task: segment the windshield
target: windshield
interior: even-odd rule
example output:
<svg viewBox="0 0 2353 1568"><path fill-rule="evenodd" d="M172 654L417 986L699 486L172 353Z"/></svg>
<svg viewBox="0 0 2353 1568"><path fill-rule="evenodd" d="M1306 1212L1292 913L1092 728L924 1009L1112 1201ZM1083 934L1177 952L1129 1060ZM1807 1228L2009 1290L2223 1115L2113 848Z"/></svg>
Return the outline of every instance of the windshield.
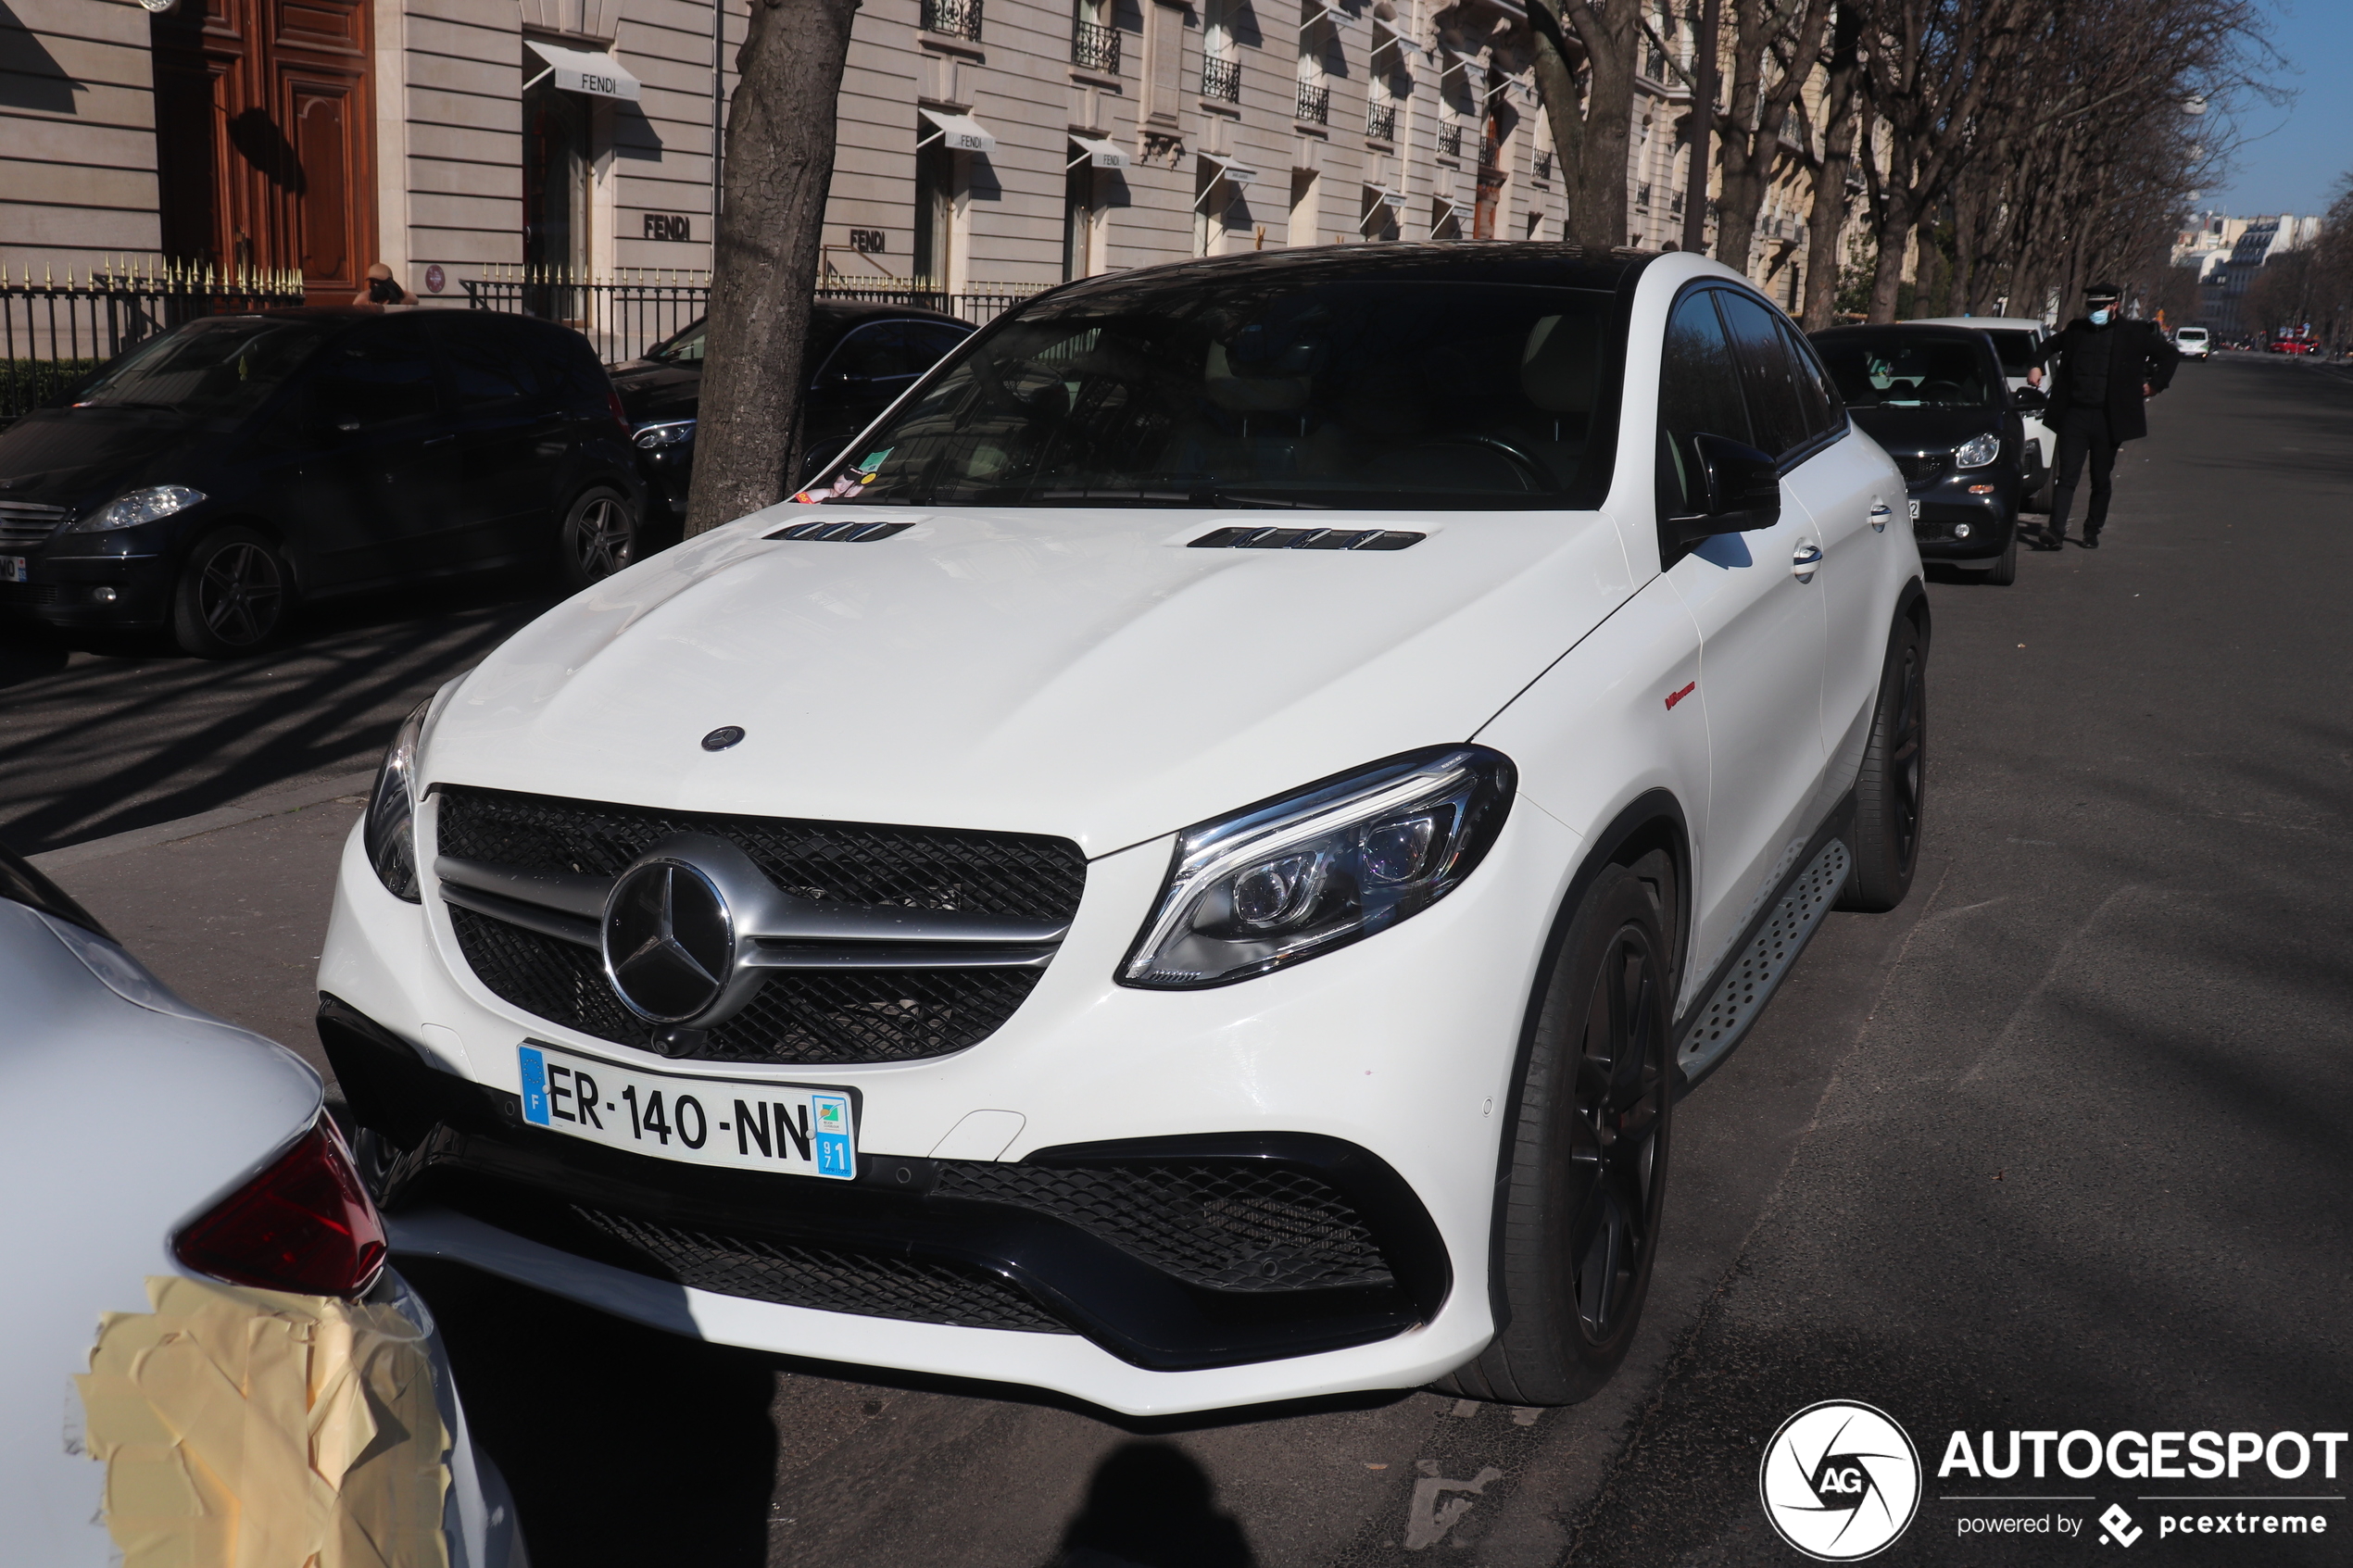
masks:
<svg viewBox="0 0 2353 1568"><path fill-rule="evenodd" d="M142 407L164 408L204 419L239 419L258 408L288 377L325 335L326 328L315 320L238 316L187 323L131 351L85 388L74 407Z"/></svg>
<svg viewBox="0 0 2353 1568"><path fill-rule="evenodd" d="M2178 340L2184 341L2204 342L2208 340L2208 333L2205 329L2186 328L2181 330L2177 335Z"/></svg>
<svg viewBox="0 0 2353 1568"><path fill-rule="evenodd" d="M1815 344L1848 407L1977 408L1998 406L2001 400L1988 380L1983 355L1966 342L1936 341L1848 340L1816 338Z"/></svg>
<svg viewBox="0 0 2353 1568"><path fill-rule="evenodd" d="M1604 292L1482 282L1240 278L1211 287L1139 282L1039 303L979 337L809 499L865 504L1338 508L1580 508L1597 505L1607 480L1609 433L1594 421L1619 346L1604 341L1614 296Z"/></svg>
<svg viewBox="0 0 2353 1568"><path fill-rule="evenodd" d="M704 358L706 322L698 320L671 338L648 350L645 358L664 363L698 363Z"/></svg>

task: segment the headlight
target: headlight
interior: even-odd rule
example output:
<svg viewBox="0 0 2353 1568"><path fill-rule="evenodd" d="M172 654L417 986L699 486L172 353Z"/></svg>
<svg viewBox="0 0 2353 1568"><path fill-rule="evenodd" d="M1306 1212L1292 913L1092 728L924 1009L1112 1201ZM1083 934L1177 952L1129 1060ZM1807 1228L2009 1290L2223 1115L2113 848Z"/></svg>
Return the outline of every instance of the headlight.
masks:
<svg viewBox="0 0 2353 1568"><path fill-rule="evenodd" d="M1122 985L1156 988L1198 988L1243 980L1352 943L1425 909L1462 883L1481 859L1502 829L1516 786L1516 769L1507 758L1483 746L1458 745L1409 754L1187 830L1178 839L1169 883L1118 977Z"/></svg>
<svg viewBox="0 0 2353 1568"><path fill-rule="evenodd" d="M363 848L382 884L396 897L413 903L421 902L414 832L416 757L421 734L433 699L419 704L401 724L384 756L364 819Z"/></svg>
<svg viewBox="0 0 2353 1568"><path fill-rule="evenodd" d="M102 532L132 527L174 514L206 499L203 493L182 485L168 484L147 487L124 494L91 514L69 524L66 532Z"/></svg>
<svg viewBox="0 0 2353 1568"><path fill-rule="evenodd" d="M1999 454L2000 445L1997 434L1988 433L1970 439L1956 450L1955 460L1958 468L1979 468L1992 463Z"/></svg>
<svg viewBox="0 0 2353 1568"><path fill-rule="evenodd" d="M697 422L694 419L649 425L638 428L634 434L635 445L640 449L656 450L682 444L693 438Z"/></svg>

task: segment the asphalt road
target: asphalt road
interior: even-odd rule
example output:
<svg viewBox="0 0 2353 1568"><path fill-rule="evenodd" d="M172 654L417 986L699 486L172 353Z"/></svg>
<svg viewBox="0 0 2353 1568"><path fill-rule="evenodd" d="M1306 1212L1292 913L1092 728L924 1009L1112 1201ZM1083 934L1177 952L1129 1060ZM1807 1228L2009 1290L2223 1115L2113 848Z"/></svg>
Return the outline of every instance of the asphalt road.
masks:
<svg viewBox="0 0 2353 1568"><path fill-rule="evenodd" d="M0 627L0 843L25 855L195 815L277 785L373 767L406 712L443 683L466 670L557 597L543 583L501 574L333 601L306 610L283 643L261 658L215 662L181 657L159 639L57 634L22 626Z"/></svg>
<svg viewBox="0 0 2353 1568"><path fill-rule="evenodd" d="M2291 1505L2328 1522L2323 1537L2160 1539L2153 1495L2344 1497L2347 1478L2246 1472L2236 1483L1937 1479L1952 1430L2342 1432L2353 1426L2353 722L2345 710L2353 636L2340 585L2353 574L2353 383L2309 365L2233 358L2187 367L2119 470L2119 503L2101 551L2027 556L2015 588L1932 582L1931 827L1913 897L1894 916L1832 915L1742 1051L1680 1109L1667 1233L1643 1334L1619 1380L1587 1406L1540 1414L1409 1394L1144 1427L1003 1387L961 1386L774 1360L640 1331L466 1273L403 1263L442 1313L477 1428L512 1477L539 1563L830 1564L832 1568L1342 1568L1444 1562L1489 1565L1798 1563L1765 1523L1755 1486L1761 1447L1787 1416L1823 1399L1868 1400L1906 1426L1929 1469L1918 1518L1877 1562L2047 1563L2095 1556L2260 1564L2353 1562L2353 1512L2336 1499ZM108 921L141 919L166 979L226 992L147 889L252 865L320 904L345 808L179 846L152 872L127 858L61 873ZM271 1021L296 1013L311 933L253 916L236 987ZM2080 1535L1962 1536L1961 1519L2009 1515L2081 1521ZM2095 1516L2113 1501L2136 1516L2133 1548L2103 1546ZM2005 1505L1948 1499L2024 1493L2090 1500Z"/></svg>

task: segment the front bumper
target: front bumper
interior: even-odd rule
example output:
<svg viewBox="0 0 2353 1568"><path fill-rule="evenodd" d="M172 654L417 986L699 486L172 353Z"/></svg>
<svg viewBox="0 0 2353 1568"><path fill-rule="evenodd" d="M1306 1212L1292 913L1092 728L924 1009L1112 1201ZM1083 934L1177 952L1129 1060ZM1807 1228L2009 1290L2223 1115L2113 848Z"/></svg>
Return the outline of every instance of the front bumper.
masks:
<svg viewBox="0 0 2353 1568"><path fill-rule="evenodd" d="M163 623L169 617L173 581L172 561L160 555L54 555L39 548L20 552L28 561L28 583L0 583L0 615L61 628L77 629L150 627Z"/></svg>
<svg viewBox="0 0 2353 1568"><path fill-rule="evenodd" d="M1166 873L1165 839L1093 860L1069 938L1019 1011L978 1046L928 1060L770 1069L670 1060L558 1027L492 996L465 965L440 897L408 905L383 891L354 839L346 850L320 981L425 1091L432 1115L395 1123L394 1090L371 1103L355 1044L328 1036L353 1103L407 1149L443 1137L392 1198L396 1248L456 1260L664 1328L774 1352L1052 1388L1128 1414L1164 1413L1429 1382L1477 1354L1493 1332L1484 1266L1495 1194L1498 1127L1541 942L1576 851L1576 836L1523 801L1478 873L1438 907L1356 946L1239 985L1180 994L1130 990L1110 980ZM513 1126L500 1109L521 1087L516 1046L528 1037L654 1072L849 1085L862 1095L861 1180L838 1185L773 1175L744 1186L645 1156L614 1155ZM1372 1236L1389 1276L1243 1293L1183 1277L1130 1236L1117 1244L1029 1191L1077 1165L1203 1169L1242 1160L1329 1185ZM932 1311L930 1322L876 1312L875 1256L995 1282L992 1311L1037 1313L1029 1324ZM1009 1143L980 1151L956 1142L959 1124L983 1109L1020 1128ZM824 1305L807 1275L866 1270L871 1300ZM764 1276L764 1300L741 1280L738 1264ZM802 1277L778 1283L780 1256Z"/></svg>
<svg viewBox="0 0 2353 1568"><path fill-rule="evenodd" d="M1989 561L2003 554L2014 537L2017 521L2020 484L2015 477L1989 469L1962 470L1908 492L1919 511L1913 523L1915 541L1923 560L1959 563ZM1989 494L1969 495L1971 485L1991 485Z"/></svg>

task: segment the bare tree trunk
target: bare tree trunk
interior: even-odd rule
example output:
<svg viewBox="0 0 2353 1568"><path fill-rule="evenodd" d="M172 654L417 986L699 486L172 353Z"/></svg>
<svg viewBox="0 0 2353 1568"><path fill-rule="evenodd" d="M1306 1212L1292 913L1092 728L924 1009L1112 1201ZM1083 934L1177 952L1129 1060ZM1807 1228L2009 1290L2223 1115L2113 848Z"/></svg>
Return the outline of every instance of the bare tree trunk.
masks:
<svg viewBox="0 0 2353 1568"><path fill-rule="evenodd" d="M824 213L834 168L837 106L857 0L752 0L748 36L737 56L739 82L728 109L722 215L716 235L714 274L686 532L691 536L776 502L791 492L811 299L816 283Z"/></svg>
<svg viewBox="0 0 2353 1568"><path fill-rule="evenodd" d="M1735 0L1736 36L1733 83L1722 139L1716 255L1737 270L1746 272L1759 210L1783 154L1782 129L1818 59L1832 0ZM1780 68L1768 87L1766 81L1767 59L1775 58Z"/></svg>
<svg viewBox="0 0 2353 1568"><path fill-rule="evenodd" d="M1837 12L1823 103L1826 112L1822 157L1817 172L1809 219L1804 323L1810 332L1834 325L1836 297L1842 268L1841 248L1849 200L1846 185L1860 122L1858 44L1861 19L1856 0L1842 0Z"/></svg>
<svg viewBox="0 0 2353 1568"><path fill-rule="evenodd" d="M1552 130L1567 209L1565 240L1572 245L1601 248L1623 245L1626 237L1628 159L1639 19L1632 0L1615 0L1598 13L1589 0L1534 0L1529 14L1535 43L1535 76Z"/></svg>
<svg viewBox="0 0 2353 1568"><path fill-rule="evenodd" d="M1706 221L1718 87L1720 0L1700 0L1700 19L1694 41L1693 69L1692 73L1692 110L1686 120L1690 175L1681 241L1683 250L1699 255L1707 254ZM1731 266L1745 273L1745 245ZM1719 246L1718 254L1720 260L1729 254Z"/></svg>

